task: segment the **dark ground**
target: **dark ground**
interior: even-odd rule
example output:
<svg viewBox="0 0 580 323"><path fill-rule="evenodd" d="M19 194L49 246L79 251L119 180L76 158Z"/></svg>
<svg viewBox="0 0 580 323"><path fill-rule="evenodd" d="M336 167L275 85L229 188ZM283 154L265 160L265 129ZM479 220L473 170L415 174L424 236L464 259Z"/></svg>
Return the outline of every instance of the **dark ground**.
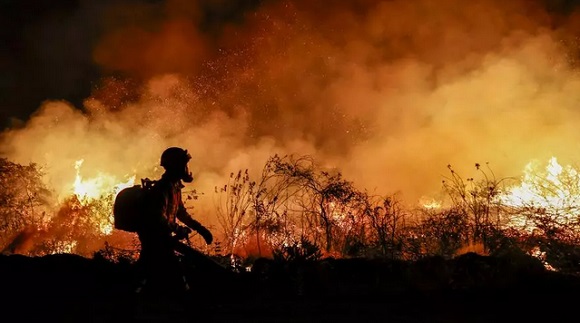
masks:
<svg viewBox="0 0 580 323"><path fill-rule="evenodd" d="M0 256L0 271L2 296L0 322L289 322L536 322L579 322L580 278L543 270L540 263L528 258L486 257L470 254L451 260L432 258L413 263L357 259L343 260L331 259L315 262L301 262L284 263L263 259L256 262L252 272L243 273L208 271L198 268L190 272L193 291L181 300L156 299L137 296L133 291L134 267L127 263L112 263L99 258L91 259L65 254L40 257L27 257L18 255Z"/></svg>

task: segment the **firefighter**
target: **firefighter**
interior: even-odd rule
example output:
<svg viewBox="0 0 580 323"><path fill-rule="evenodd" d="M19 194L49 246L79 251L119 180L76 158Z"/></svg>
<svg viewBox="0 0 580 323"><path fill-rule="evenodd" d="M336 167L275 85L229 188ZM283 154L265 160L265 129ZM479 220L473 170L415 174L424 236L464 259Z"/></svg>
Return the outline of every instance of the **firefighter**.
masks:
<svg viewBox="0 0 580 323"><path fill-rule="evenodd" d="M143 288L157 294L172 295L186 292L189 288L178 258L174 251L176 240L187 238L191 230L198 232L204 239L207 244L212 244L213 236L209 230L190 216L186 210L182 201L182 182L191 183L194 179L188 168L188 163L191 158L187 151L178 147L171 147L162 152L160 164L165 170L160 179L152 182L143 223L137 232L141 245L139 261L144 279L137 291L141 292ZM187 226L182 226L177 223L177 219Z"/></svg>

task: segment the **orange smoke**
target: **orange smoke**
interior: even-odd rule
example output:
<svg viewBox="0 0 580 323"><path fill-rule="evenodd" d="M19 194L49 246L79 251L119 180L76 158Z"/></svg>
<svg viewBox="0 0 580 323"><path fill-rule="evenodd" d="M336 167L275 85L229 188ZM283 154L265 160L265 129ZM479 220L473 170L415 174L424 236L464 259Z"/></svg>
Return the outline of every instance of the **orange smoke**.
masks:
<svg viewBox="0 0 580 323"><path fill-rule="evenodd" d="M36 162L47 167L46 182L58 192L67 191L75 181L74 162L83 158L83 177L94 178L103 172L123 181L129 176L154 178L159 175L158 158L165 147L178 145L192 152L192 168L197 181L187 188L209 193L226 181L230 172L248 168L255 177L269 156L280 154L312 155L327 166L338 168L358 186L382 194L401 191L410 205L440 190L440 180L446 164L453 164L461 174L475 162L488 161L499 177L517 175L529 160L558 156L565 162L578 158L580 135L577 131L580 82L574 56L578 48L571 40L579 33L571 14L554 14L535 1L456 0L432 1L271 1L246 6L217 1L186 2L174 0L161 4L133 7L120 6L108 13L106 32L94 47L94 61L116 78L106 78L80 108L63 101L46 101L24 126L3 132L0 147L5 156L18 163ZM217 230L212 199L208 194L195 201L195 217Z"/></svg>

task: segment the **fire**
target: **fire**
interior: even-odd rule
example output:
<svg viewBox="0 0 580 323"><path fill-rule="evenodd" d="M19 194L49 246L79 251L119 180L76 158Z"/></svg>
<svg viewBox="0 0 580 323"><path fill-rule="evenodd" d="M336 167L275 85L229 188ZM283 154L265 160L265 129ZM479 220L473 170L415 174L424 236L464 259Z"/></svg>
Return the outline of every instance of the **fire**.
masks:
<svg viewBox="0 0 580 323"><path fill-rule="evenodd" d="M83 177L81 170L85 159L80 159L73 164L76 174L74 180L63 186L61 192L57 196L57 205L49 205L50 215L43 216L42 221L20 233L12 243L15 247L11 248L25 254L39 255L61 253L73 253L87 256L91 254L111 239L122 246L128 242L129 237L114 234L113 202L115 197L122 189L134 185L136 175L128 176L121 180L110 173L99 171L95 177Z"/></svg>
<svg viewBox="0 0 580 323"><path fill-rule="evenodd" d="M424 208L429 210L434 209L440 209L442 206L442 202L432 198L430 198L424 197L420 199L419 204Z"/></svg>
<svg viewBox="0 0 580 323"><path fill-rule="evenodd" d="M497 211L499 228L506 229L514 229L525 237L533 237L537 243L543 239L559 239L568 243L577 243L580 239L580 173L577 167L570 165L561 165L556 157L551 157L544 166L536 160L527 163L518 182L509 186L507 181L500 180L492 182L494 188L498 185L498 190L494 189L498 194L483 196L488 200L467 200L469 210L479 210L477 203L487 203ZM528 250L529 255L540 259L547 270L556 270L547 260L546 250L542 249L541 243ZM489 178L485 177L487 181L480 182L470 179L474 186L465 192L461 191L464 195L476 197L482 185L490 186ZM441 208L442 203L434 199L424 198L418 202L426 210L437 209Z"/></svg>
<svg viewBox="0 0 580 323"><path fill-rule="evenodd" d="M577 222L580 214L578 211L580 207L580 175L575 167L569 165L563 166L559 164L556 157L551 157L543 171L536 161L529 162L525 167L520 185L508 188L505 194L498 197L503 205L516 209L541 211L542 212L554 216L554 220L559 224L564 225ZM527 225L524 216L516 214L507 221L509 226L531 229L534 228Z"/></svg>
<svg viewBox="0 0 580 323"><path fill-rule="evenodd" d="M73 192L81 202L86 202L100 198L112 192L116 195L121 190L127 187L134 186L135 176L130 177L127 181L121 182L114 176L99 172L99 176L85 180L80 174L80 169L85 159L80 159L75 162L76 177L73 186Z"/></svg>
<svg viewBox="0 0 580 323"><path fill-rule="evenodd" d="M60 241L56 242L53 248L50 253L52 254L69 253L73 253L78 244L78 242L73 240L74 241Z"/></svg>
<svg viewBox="0 0 580 323"><path fill-rule="evenodd" d="M494 198L494 203L508 208L510 210L503 215L505 227L517 228L526 231L532 231L535 227L529 223L528 215L533 212L539 215L551 216L555 222L561 225L576 223L580 220L580 174L577 168L570 165L562 166L555 157L551 157L544 167L536 160L529 161L524 168L522 176L516 185L504 187L503 192ZM444 203L433 198L423 197L419 202L420 206L428 210L442 208Z"/></svg>
<svg viewBox="0 0 580 323"><path fill-rule="evenodd" d="M507 194L502 197L502 200L505 204L513 206L531 206L547 208L560 205L564 205L579 192L572 191L573 187L569 187L570 183L570 179L578 179L578 172L570 166L564 167L559 164L556 157L552 157L549 161L544 171L538 170L537 163L533 161L528 163L525 167L522 181L520 186L512 187Z"/></svg>
<svg viewBox="0 0 580 323"><path fill-rule="evenodd" d="M80 159L75 162L76 177L73 186L73 192L80 203L84 206L112 195L113 198L123 189L134 185L135 175L131 176L127 180L123 182L117 179L115 176L101 172L100 171L96 177L87 179L83 178L80 173L80 170L85 159ZM99 231L106 235L110 235L113 230L113 217L112 210L109 210L109 214L107 216L108 221L101 221L98 223Z"/></svg>
<svg viewBox="0 0 580 323"><path fill-rule="evenodd" d="M546 269L550 271L557 271L553 266L546 261L546 252L541 251L541 249L537 246L533 248L530 254L534 257L540 260Z"/></svg>

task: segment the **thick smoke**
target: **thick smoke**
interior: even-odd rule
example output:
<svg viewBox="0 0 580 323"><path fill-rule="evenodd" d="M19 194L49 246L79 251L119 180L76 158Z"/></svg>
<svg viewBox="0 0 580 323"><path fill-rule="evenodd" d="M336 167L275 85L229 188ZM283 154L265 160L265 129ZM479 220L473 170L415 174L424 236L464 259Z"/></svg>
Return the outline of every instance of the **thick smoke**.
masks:
<svg viewBox="0 0 580 323"><path fill-rule="evenodd" d="M575 128L579 121L580 79L576 69L574 30L563 15L557 17L531 1L454 0L382 1L252 1L230 8L227 1L166 1L124 14L121 6L109 12L110 25L94 47L94 61L112 77L104 78L81 108L65 102L45 102L23 127L5 132L1 149L9 159L22 163L35 162L46 166L48 181L58 190L67 190L75 177L74 162L83 158L82 175L89 178L103 171L123 179L127 176L153 177L159 174L158 157L165 147L176 145L186 148L193 154L191 165L197 180L191 185L204 194L197 206L202 220L210 221L213 187L225 184L230 173L247 168L257 175L268 157L274 154L312 155L324 165L337 168L358 187L381 195L400 191L410 204L438 192L448 164L468 176L475 164L488 162L498 176L518 176L528 161L556 156L565 163L578 160L580 134Z"/></svg>

